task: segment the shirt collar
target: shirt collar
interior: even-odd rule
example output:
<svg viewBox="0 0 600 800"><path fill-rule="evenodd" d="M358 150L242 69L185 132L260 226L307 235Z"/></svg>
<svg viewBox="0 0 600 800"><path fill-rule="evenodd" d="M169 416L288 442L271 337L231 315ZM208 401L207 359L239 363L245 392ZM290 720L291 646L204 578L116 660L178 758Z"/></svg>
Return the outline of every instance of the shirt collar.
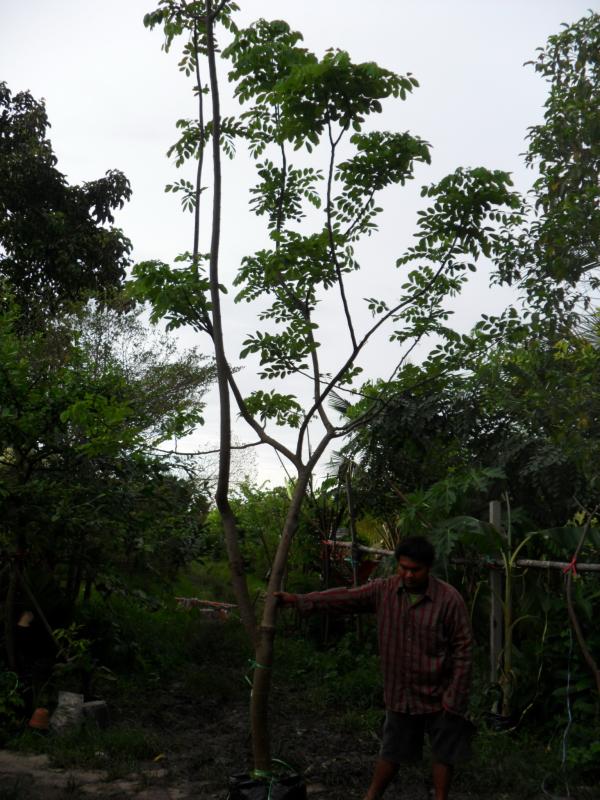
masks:
<svg viewBox="0 0 600 800"><path fill-rule="evenodd" d="M432 601L435 601L439 594L439 582L433 575L429 574L428 585L422 597L425 597ZM397 575L398 585L398 592L402 591L410 594L409 590L405 586L402 579Z"/></svg>

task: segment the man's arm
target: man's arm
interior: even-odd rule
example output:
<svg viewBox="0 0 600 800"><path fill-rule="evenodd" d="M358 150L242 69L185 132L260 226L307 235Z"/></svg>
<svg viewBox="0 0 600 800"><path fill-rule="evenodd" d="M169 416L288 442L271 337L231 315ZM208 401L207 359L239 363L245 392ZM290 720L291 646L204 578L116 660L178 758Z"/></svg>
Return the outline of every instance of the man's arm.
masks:
<svg viewBox="0 0 600 800"><path fill-rule="evenodd" d="M444 693L442 701L444 709L451 713L462 715L466 713L471 682L472 664L472 631L468 611L462 597L457 594L449 613L448 625L449 637L449 650L451 666L451 681Z"/></svg>
<svg viewBox="0 0 600 800"><path fill-rule="evenodd" d="M284 608L295 607L297 600L298 594L280 591L278 592L274 592L274 596L277 598L277 602L280 607Z"/></svg>
<svg viewBox="0 0 600 800"><path fill-rule="evenodd" d="M280 607L295 607L302 613L309 613L322 610L340 613L370 612L376 609L376 598L377 582L375 581L356 588L339 587L323 591L312 592L305 594L296 594L285 592L274 592Z"/></svg>

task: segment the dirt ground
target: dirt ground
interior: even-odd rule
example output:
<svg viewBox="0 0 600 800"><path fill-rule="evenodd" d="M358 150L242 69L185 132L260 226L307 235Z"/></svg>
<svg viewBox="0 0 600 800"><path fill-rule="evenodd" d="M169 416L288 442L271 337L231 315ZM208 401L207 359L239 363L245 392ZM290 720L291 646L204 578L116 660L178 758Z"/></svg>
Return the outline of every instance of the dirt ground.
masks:
<svg viewBox="0 0 600 800"><path fill-rule="evenodd" d="M243 772L250 762L247 698L220 704L214 701L193 703L174 686L145 708L144 726L160 732L164 750L155 760L139 764L132 774L115 778L108 769L94 771L55 769L46 755L27 755L0 750L0 800L82 800L86 798L110 798L114 800L227 800L229 776ZM361 800L379 744L375 734L352 735L342 732L329 719L317 719L300 704L275 692L272 712L273 752L282 755L286 762L301 767L306 778L308 797L317 800ZM393 786L385 797L409 800L428 800L427 770L425 765L405 772L401 783ZM456 800L559 800L558 796L548 793L510 793L469 790L462 781L451 796ZM594 795L587 791L571 794L571 800L590 800ZM127 724L128 719L121 719L118 724Z"/></svg>

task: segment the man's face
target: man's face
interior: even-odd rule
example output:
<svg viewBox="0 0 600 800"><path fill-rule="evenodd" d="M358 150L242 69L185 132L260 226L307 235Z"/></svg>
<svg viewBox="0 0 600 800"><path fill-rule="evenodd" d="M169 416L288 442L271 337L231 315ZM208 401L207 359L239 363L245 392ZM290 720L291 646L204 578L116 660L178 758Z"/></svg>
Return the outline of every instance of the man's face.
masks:
<svg viewBox="0 0 600 800"><path fill-rule="evenodd" d="M414 591L418 592L426 589L428 584L428 579L430 567L405 556L400 556L398 560L397 573L403 580L405 587L410 591Z"/></svg>

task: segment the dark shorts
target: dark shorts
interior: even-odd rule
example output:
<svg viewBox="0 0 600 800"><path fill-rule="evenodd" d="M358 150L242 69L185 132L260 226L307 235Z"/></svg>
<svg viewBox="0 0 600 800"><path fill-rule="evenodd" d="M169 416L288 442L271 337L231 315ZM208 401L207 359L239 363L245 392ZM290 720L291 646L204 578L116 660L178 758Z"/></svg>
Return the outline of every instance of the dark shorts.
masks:
<svg viewBox="0 0 600 800"><path fill-rule="evenodd" d="M394 763L416 761L421 759L425 733L427 734L431 747L434 761L447 764L451 764L469 759L471 755L471 743L475 730L472 723L460 716L440 711L426 714L412 715L387 710L384 724L382 745L380 754L381 758Z"/></svg>

